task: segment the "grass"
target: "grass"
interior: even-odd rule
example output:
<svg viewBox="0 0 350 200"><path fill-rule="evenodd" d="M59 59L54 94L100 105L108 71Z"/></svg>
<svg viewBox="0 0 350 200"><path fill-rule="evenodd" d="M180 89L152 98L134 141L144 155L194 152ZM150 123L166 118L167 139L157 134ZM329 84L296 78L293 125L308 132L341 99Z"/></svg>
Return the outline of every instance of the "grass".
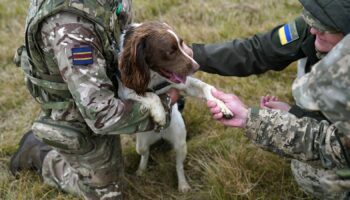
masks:
<svg viewBox="0 0 350 200"><path fill-rule="evenodd" d="M181 195L177 190L177 181L174 162L174 152L156 149L152 152L147 174L143 177L134 176L140 158L135 151L133 137L123 135L127 185L126 192L127 199L173 199L190 200L269 199L311 199L299 190L292 177L289 165L289 160L264 151L251 144L244 136L244 131L225 127L212 120L203 102L188 98L184 112L184 116L188 131L188 154L185 164L186 175L192 188L191 192ZM25 172L17 179L11 176L8 170L8 164L11 156L17 147L19 140L26 130L30 129L31 124L39 112L39 107L26 91L21 70L12 64L13 55L16 49L23 41L25 16L28 2L8 0L2 0L0 7L0 186L0 199L10 200L15 199L57 199L72 200L78 198L67 194L61 193L54 188L47 186L34 174L30 172ZM150 1L134 0L134 22L140 22L150 20L161 20L173 26L176 31L188 43L207 43L228 41L234 38L244 38L259 32L264 32L278 24L284 23L299 15L301 8L297 0L266 0L262 1L248 0L217 0L213 1L195 0L154 0ZM198 72L195 76L227 92L235 93L247 104L251 106L257 106L260 95L273 94L288 102L292 101L290 86L296 72L294 64L282 72L269 72L262 75L256 75L245 78L225 77Z"/></svg>

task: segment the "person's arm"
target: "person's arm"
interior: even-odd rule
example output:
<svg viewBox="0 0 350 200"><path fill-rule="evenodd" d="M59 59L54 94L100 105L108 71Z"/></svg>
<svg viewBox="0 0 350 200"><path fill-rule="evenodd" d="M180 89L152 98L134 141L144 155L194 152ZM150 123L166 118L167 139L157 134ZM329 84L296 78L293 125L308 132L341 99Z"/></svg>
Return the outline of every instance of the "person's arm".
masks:
<svg viewBox="0 0 350 200"><path fill-rule="evenodd" d="M140 104L132 101L123 101L115 97L115 87L107 75L106 69L107 65L103 52L102 42L94 30L94 25L87 21L72 14L65 13L58 16L54 16L43 25L42 32L43 42L45 46L45 51L51 51L54 55L54 61L57 62L61 75L67 84L73 98L74 102L83 118L92 131L97 134L109 134L132 133L139 131L144 131L150 129L152 125L147 111L141 113ZM73 57L80 59L81 50L92 54L86 58L92 62L86 65L86 60L82 62L73 61ZM72 52L78 52L74 57ZM78 48L86 48L84 51Z"/></svg>
<svg viewBox="0 0 350 200"><path fill-rule="evenodd" d="M219 44L193 44L194 59L198 62L201 67L200 70L210 73L231 76L248 76L254 74L260 74L269 70L281 70L288 66L292 62L306 56L305 55L302 50L302 45L306 38L310 36L307 25L303 19L300 17L290 23L292 26L295 22L296 31L292 33L295 40L283 45L280 40L279 33L280 26L275 27L274 29L266 33L254 35L254 36L244 40L237 39L230 42Z"/></svg>
<svg viewBox="0 0 350 200"><path fill-rule="evenodd" d="M267 150L277 153L277 154L291 157L303 160L316 160L321 159L325 167L344 166L346 163L341 147L335 135L335 127L326 121L318 121L312 118L307 117L299 118L285 111L251 108L248 112L248 116L246 126L246 136L259 146Z"/></svg>
<svg viewBox="0 0 350 200"><path fill-rule="evenodd" d="M214 118L227 126L235 127L246 128L246 136L256 144L262 148L284 156L291 157L303 160L321 160L325 168L331 168L335 166L344 166L346 163L343 152L335 134L336 128L325 120L319 121L308 117L298 118L292 114L286 111L252 108L248 108L240 101L238 97L232 94L226 94L217 90L212 91L213 96L223 101L230 110L234 114L234 118L230 119L224 119L219 107L213 101L208 101L208 106Z"/></svg>

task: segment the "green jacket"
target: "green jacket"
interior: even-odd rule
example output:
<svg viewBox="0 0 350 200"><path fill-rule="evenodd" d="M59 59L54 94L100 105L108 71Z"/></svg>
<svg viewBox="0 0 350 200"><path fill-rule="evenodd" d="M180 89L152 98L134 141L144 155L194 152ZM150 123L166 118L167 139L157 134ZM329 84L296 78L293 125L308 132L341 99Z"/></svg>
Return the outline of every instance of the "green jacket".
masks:
<svg viewBox="0 0 350 200"><path fill-rule="evenodd" d="M194 59L198 62L201 67L200 70L211 73L227 76L237 76L242 77L256 74L260 74L270 70L280 71L287 67L291 63L302 58L306 57L308 58L305 70L309 72L312 65L316 63L319 59L317 58L314 44L315 38L309 31L310 27L305 22L302 17L300 17L289 23L291 24L295 24L298 38L284 45L281 44L279 33L280 28L284 25L280 25L265 33L255 35L249 38L243 40L239 39L219 44L193 44Z"/></svg>

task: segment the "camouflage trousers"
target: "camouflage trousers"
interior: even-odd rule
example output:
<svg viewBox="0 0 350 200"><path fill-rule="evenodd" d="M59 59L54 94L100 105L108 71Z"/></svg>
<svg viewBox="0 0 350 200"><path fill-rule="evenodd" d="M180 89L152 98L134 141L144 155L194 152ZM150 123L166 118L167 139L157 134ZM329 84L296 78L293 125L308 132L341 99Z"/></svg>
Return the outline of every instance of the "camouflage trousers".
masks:
<svg viewBox="0 0 350 200"><path fill-rule="evenodd" d="M121 149L120 136L116 135L110 135L96 136L86 133L77 131L69 128L64 132L60 128L65 124L58 126L38 123L34 123L33 127L33 131L36 136L54 149L47 154L43 162L42 171L42 175L44 182L61 190L75 195L82 196L86 199L122 199L123 181L123 161Z"/></svg>
<svg viewBox="0 0 350 200"><path fill-rule="evenodd" d="M319 199L330 199L334 200L349 199L349 198L346 193L337 193L327 190L327 188L322 187L322 183L321 185L320 180L322 177L328 176L330 172L326 170L320 168L316 168L304 162L303 162L296 160L292 160L291 165L292 172L296 181L302 190L307 193Z"/></svg>

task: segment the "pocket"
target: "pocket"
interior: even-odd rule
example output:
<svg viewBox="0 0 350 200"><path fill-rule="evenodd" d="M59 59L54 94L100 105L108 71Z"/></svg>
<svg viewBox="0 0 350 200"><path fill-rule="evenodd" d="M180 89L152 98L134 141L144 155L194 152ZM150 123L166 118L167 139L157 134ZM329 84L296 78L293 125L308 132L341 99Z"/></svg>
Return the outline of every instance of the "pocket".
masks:
<svg viewBox="0 0 350 200"><path fill-rule="evenodd" d="M89 131L86 126L80 123L78 124L73 124L69 122L61 121L56 121L46 117L41 118L33 123L32 129L37 138L45 143L62 151L69 153L77 153L81 154L90 151L93 147L93 146L90 140L91 136L90 137Z"/></svg>

